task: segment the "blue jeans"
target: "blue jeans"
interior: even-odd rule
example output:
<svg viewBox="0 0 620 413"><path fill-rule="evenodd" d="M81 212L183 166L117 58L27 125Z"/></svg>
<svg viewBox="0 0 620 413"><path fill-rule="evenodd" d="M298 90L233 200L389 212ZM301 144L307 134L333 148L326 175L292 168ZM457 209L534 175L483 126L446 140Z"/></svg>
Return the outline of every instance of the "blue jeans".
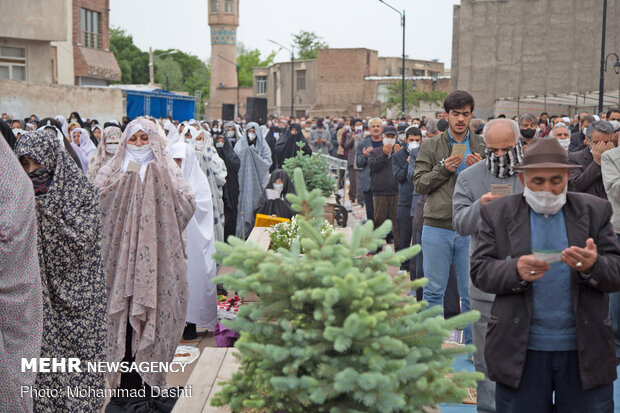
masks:
<svg viewBox="0 0 620 413"><path fill-rule="evenodd" d="M469 256L470 238L459 235L456 231L424 225L422 233L423 267L425 276L428 280L428 284L423 289L423 299L427 301L430 307L439 305L443 307L444 303L444 295L449 277L451 264L454 263L458 289L461 299L461 312L464 313L470 310L470 302L468 293L469 279ZM472 330L470 325L464 329L465 344L472 344Z"/></svg>

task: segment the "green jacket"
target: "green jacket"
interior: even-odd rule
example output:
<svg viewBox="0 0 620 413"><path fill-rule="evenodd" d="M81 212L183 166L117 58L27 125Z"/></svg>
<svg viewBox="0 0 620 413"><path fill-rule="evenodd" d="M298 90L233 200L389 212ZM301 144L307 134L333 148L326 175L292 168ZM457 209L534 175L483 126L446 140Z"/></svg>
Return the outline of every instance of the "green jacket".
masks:
<svg viewBox="0 0 620 413"><path fill-rule="evenodd" d="M449 171L444 165L444 160L451 156L452 150L447 131L440 135L423 141L419 149L418 155L415 161L415 167L413 179L414 188L418 194L427 196L424 208L424 225L452 230L452 203L457 175ZM481 136L470 133L469 140L471 152L480 154L484 159L485 155L483 140Z"/></svg>

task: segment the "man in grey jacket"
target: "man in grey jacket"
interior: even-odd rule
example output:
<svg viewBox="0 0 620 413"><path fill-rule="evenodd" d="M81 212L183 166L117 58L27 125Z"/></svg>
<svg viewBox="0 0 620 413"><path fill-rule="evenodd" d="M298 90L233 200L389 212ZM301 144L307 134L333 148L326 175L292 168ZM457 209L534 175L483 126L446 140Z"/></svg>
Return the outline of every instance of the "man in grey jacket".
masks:
<svg viewBox="0 0 620 413"><path fill-rule="evenodd" d="M332 147L332 137L328 127L326 128L323 121L320 118L317 122L317 127L310 132L310 142L313 152L313 153L317 153L321 149L323 154L329 155Z"/></svg>
<svg viewBox="0 0 620 413"><path fill-rule="evenodd" d="M476 236L480 223L480 211L481 205L487 204L509 193L521 193L523 189L517 174L513 167L522 161L522 156L519 126L515 121L508 119L496 119L487 123L483 131L483 136L486 146L486 157L484 162L479 162L464 170L457 178L453 200L453 224L456 231L463 236L471 236L470 252L476 248ZM478 399L477 408L479 413L495 412L495 383L488 379L484 357L484 343L492 304L495 296L477 289L470 281L469 285L470 307L481 312L481 318L473 324L473 343L476 347L474 362L476 370L485 374L485 380L479 382L477 392Z"/></svg>

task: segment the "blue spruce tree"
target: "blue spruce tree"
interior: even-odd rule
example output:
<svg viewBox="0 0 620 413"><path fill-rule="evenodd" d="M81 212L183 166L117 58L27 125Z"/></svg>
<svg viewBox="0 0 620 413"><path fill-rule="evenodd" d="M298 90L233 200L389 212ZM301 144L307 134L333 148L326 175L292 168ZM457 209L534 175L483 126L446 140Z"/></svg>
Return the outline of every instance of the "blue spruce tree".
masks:
<svg viewBox="0 0 620 413"><path fill-rule="evenodd" d="M216 260L223 265L235 267L238 272L217 277L214 281L241 294L258 293L259 301L242 306L235 320L225 321L226 325L241 332L236 345L240 354L240 369L213 399L213 405L228 405L235 413L247 409L263 412L423 412L425 407L436 406L438 402L460 402L481 377L479 373L453 372L454 354L473 352L472 346L442 349L442 343L452 330L470 324L480 316L473 311L444 321L441 307L428 308L427 302L417 302L406 293L412 288L421 288L427 280L410 282L403 277L392 278L387 271L388 265L397 266L420 251L419 245L395 253L390 247L371 257L366 254L380 248L391 228L390 220L374 230L372 222L355 226L350 244L341 233L322 234L319 230L325 201L319 188L308 193L300 168L293 171L296 194L286 195L298 214L301 237L290 248L264 252L258 245L233 238L229 239L230 245L218 242Z"/></svg>

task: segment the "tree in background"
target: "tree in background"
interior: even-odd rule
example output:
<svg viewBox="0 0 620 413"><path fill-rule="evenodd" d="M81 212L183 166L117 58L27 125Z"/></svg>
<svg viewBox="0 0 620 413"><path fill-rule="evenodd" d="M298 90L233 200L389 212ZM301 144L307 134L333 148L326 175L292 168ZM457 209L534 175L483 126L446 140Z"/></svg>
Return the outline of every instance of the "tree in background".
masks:
<svg viewBox="0 0 620 413"><path fill-rule="evenodd" d="M271 65L273 62L277 52L273 51L263 60L261 60L261 52L257 49L250 50L246 48L240 41L237 46L237 64L239 67L239 87L249 87L253 86L253 67L265 67Z"/></svg>
<svg viewBox="0 0 620 413"><path fill-rule="evenodd" d="M322 41L322 38L317 35L313 32L309 32L301 30L298 34L293 34L293 43L297 53L297 59L316 59L317 57L318 49L329 48L328 44Z"/></svg>
<svg viewBox="0 0 620 413"><path fill-rule="evenodd" d="M111 27L110 32L110 48L114 55L121 70L121 81L113 83L132 84L145 84L149 82L149 62L148 53L141 51L133 42L132 36L126 33L125 30L117 27Z"/></svg>
<svg viewBox="0 0 620 413"><path fill-rule="evenodd" d="M210 73L210 67L197 56L185 53L177 49L170 49L166 50L153 50L155 82L166 87L166 73L168 73L168 79L169 89L173 91L184 91L194 96L196 90L200 90L203 104L209 97ZM149 84L148 52L141 51L133 42L133 38L124 29L114 27L110 28L110 47L118 63L122 73L120 84Z"/></svg>
<svg viewBox="0 0 620 413"><path fill-rule="evenodd" d="M421 102L425 102L434 103L441 107L443 100L447 97L448 93L440 91L422 91L415 88L410 82L406 82L405 87L405 109L406 113L414 109L419 109ZM385 108L396 108L400 110L401 107L402 95L401 87L402 81L395 81L393 84L388 86L387 100L385 104Z"/></svg>

